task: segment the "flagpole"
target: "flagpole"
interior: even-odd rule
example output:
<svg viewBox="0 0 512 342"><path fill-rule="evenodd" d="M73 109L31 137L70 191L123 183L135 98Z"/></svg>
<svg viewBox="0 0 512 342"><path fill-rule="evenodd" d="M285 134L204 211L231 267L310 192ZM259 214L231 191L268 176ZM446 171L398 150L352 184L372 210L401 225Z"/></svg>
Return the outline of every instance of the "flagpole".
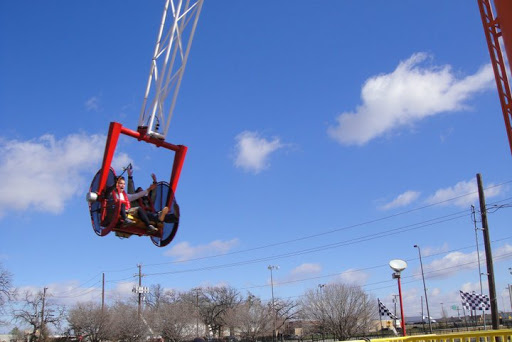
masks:
<svg viewBox="0 0 512 342"><path fill-rule="evenodd" d="M383 334L383 330L382 317L380 310L380 300L381 299L377 298L378 302L378 306L379 316L381 328L381 334Z"/></svg>
<svg viewBox="0 0 512 342"><path fill-rule="evenodd" d="M466 327L466 330L469 331L469 327L467 321L467 317L465 312L465 308L464 305L462 306L463 310L464 319Z"/></svg>

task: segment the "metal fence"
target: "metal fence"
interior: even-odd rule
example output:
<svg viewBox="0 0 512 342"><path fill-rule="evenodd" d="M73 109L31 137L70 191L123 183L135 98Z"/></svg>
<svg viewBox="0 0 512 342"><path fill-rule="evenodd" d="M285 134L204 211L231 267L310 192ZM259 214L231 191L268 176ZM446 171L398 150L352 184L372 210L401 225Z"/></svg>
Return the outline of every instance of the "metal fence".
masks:
<svg viewBox="0 0 512 342"><path fill-rule="evenodd" d="M440 334L418 335L402 337L390 337L359 340L351 340L351 342L405 342L512 342L512 329L502 329L500 330L489 330L479 331L459 332L444 334Z"/></svg>

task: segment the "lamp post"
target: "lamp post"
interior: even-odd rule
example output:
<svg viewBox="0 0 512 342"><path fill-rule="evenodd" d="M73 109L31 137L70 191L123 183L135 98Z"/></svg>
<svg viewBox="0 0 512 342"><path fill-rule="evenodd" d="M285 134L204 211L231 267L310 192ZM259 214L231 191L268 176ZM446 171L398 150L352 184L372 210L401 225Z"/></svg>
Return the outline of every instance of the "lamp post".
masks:
<svg viewBox="0 0 512 342"><path fill-rule="evenodd" d="M414 245L414 247L418 249L418 251L420 262L421 271L423 283L425 298L427 314L428 319L429 329L429 330L432 335L432 328L430 315L429 308L427 292L425 281L424 272L423 268L421 251L419 246L418 245Z"/></svg>
<svg viewBox="0 0 512 342"><path fill-rule="evenodd" d="M275 270L279 269L279 266L271 265L269 265L268 268L270 270L271 278L271 284L272 304L272 310L274 315L273 318L273 342L275 342L276 338L276 324L277 314L275 310L274 294L273 287L273 270Z"/></svg>
<svg viewBox="0 0 512 342"><path fill-rule="evenodd" d="M400 280L401 276L401 271L402 271L407 267L407 263L403 260L397 259L389 261L389 265L394 272L392 275L392 278L397 279L399 295L401 315L401 322L402 334L405 338L406 334L405 319L403 307L403 304L401 288L401 284Z"/></svg>

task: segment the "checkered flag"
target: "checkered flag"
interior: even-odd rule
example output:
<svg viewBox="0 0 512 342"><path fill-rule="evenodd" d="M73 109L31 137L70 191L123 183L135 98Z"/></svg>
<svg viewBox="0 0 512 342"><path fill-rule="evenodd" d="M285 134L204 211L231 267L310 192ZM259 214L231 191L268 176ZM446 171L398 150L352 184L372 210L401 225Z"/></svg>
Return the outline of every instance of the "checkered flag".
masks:
<svg viewBox="0 0 512 342"><path fill-rule="evenodd" d="M462 300L462 305L465 309L472 310L490 310L490 301L488 296L483 294L471 293L460 291L460 293Z"/></svg>
<svg viewBox="0 0 512 342"><path fill-rule="evenodd" d="M380 316L383 316L387 315L390 319L395 320L396 320L396 316L387 309L382 302L378 299L379 312Z"/></svg>

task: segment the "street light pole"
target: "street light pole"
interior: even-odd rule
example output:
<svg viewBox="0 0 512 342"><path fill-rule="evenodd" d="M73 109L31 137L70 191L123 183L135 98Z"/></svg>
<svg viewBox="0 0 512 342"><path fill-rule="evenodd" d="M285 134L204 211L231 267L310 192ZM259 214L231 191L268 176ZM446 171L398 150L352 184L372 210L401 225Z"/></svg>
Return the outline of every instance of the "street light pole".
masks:
<svg viewBox="0 0 512 342"><path fill-rule="evenodd" d="M389 261L389 265L394 272L392 275L393 280L397 278L400 303L401 315L401 322L402 334L405 338L406 334L405 317L403 308L403 304L400 277L401 279L401 271L402 271L407 267L407 263L405 261L398 259L397 259Z"/></svg>
<svg viewBox="0 0 512 342"><path fill-rule="evenodd" d="M268 268L270 270L271 280L271 286L272 302L273 320L273 337L272 341L275 342L276 340L276 326L277 314L275 310L274 294L273 287L273 270L275 270L279 269L279 266L271 265L269 265Z"/></svg>
<svg viewBox="0 0 512 342"><path fill-rule="evenodd" d="M429 328L430 333L432 334L432 328L430 315L429 308L427 292L425 281L424 272L423 268L421 251L419 246L418 245L414 245L414 247L418 249L422 277L424 290L426 306L428 320Z"/></svg>

